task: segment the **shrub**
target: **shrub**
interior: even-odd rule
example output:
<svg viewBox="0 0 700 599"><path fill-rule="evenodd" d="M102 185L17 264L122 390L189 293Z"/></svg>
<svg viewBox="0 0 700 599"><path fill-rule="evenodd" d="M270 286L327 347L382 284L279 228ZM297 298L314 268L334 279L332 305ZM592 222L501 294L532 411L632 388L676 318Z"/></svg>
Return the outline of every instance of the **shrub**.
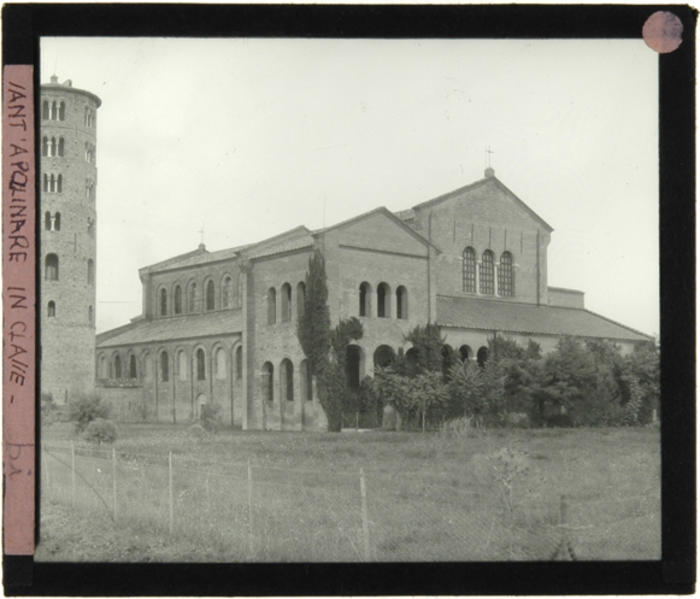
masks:
<svg viewBox="0 0 700 599"><path fill-rule="evenodd" d="M444 423L440 428L440 434L445 437L451 438L455 438L471 436L474 432L474 427L472 423L471 418L464 416L452 419Z"/></svg>
<svg viewBox="0 0 700 599"><path fill-rule="evenodd" d="M220 414L221 408L218 404L212 403L206 403L201 406L199 423L203 428L206 431L210 433L215 433L220 429L221 425Z"/></svg>
<svg viewBox="0 0 700 599"><path fill-rule="evenodd" d="M84 432L84 438L89 441L96 442L98 446L104 443L112 443L116 440L118 435L117 428L113 422L102 418L96 418L87 425Z"/></svg>
<svg viewBox="0 0 700 599"><path fill-rule="evenodd" d="M53 424L57 419L58 408L51 393L41 393L41 401L40 408L41 424L47 426Z"/></svg>
<svg viewBox="0 0 700 599"><path fill-rule="evenodd" d="M69 403L69 420L74 422L76 433L80 433L84 431L91 422L99 418L105 420L109 420L110 408L109 404L104 403L99 396L94 394L81 394Z"/></svg>

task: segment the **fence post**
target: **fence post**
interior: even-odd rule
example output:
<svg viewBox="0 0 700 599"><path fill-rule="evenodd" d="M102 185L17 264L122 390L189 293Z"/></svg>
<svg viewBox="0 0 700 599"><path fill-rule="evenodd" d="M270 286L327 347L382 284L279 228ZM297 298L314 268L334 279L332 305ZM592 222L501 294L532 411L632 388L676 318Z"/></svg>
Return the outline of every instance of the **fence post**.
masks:
<svg viewBox="0 0 700 599"><path fill-rule="evenodd" d="M568 503L566 495L562 494L560 500L559 524L561 529L561 537L560 541L551 557L552 560L567 561L575 561L577 558L574 552L568 528Z"/></svg>
<svg viewBox="0 0 700 599"><path fill-rule="evenodd" d="M112 452L112 459L113 481L113 506L114 522L117 523L117 474L116 455L116 451L113 447Z"/></svg>
<svg viewBox="0 0 700 599"><path fill-rule="evenodd" d="M173 480L172 457L172 451L169 452L169 533L171 537L173 533L174 506L173 497Z"/></svg>
<svg viewBox="0 0 700 599"><path fill-rule="evenodd" d="M249 551L251 559L254 555L254 540L253 517L253 486L252 467L249 458L248 463L248 508L249 530Z"/></svg>
<svg viewBox="0 0 700 599"><path fill-rule="evenodd" d="M72 506L75 507L76 499L76 481L75 458L75 449L74 444L75 443L71 442L71 462L72 484Z"/></svg>
<svg viewBox="0 0 700 599"><path fill-rule="evenodd" d="M370 555L369 526L367 503L365 474L362 467L360 470L360 484L361 496L362 514L363 532L364 548L365 562L370 562Z"/></svg>

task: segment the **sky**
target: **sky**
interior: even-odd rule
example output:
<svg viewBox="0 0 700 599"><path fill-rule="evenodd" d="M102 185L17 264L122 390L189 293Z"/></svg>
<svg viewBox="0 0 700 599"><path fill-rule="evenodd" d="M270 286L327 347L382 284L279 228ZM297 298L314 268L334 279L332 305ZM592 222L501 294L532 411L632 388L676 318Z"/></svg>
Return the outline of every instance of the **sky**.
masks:
<svg viewBox="0 0 700 599"><path fill-rule="evenodd" d="M483 178L489 146L492 167L501 181L554 228L548 254L548 285L584 290L587 309L649 334L659 334L658 177L658 55L641 40L358 40L114 38L43 38L41 42L41 82L46 83L53 74L101 97L97 120L97 333L125 324L142 310L138 268L196 249L202 238L210 252L257 241L302 225L316 230L383 205L396 212Z"/></svg>

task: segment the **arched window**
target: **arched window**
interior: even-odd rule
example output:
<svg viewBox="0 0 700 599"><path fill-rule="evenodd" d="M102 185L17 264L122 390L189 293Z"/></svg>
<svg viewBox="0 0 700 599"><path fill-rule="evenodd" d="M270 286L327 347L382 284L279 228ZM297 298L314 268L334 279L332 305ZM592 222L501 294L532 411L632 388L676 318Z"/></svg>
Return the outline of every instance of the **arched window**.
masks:
<svg viewBox="0 0 700 599"><path fill-rule="evenodd" d="M292 302L292 293L290 284L286 283L282 285L281 292L281 322L288 322L291 320Z"/></svg>
<svg viewBox="0 0 700 599"><path fill-rule="evenodd" d="M50 301L48 302L47 311L47 316L50 317L55 317L56 315L56 305L54 301Z"/></svg>
<svg viewBox="0 0 700 599"><path fill-rule="evenodd" d="M498 294L501 296L510 297L514 296L513 258L511 254L506 251L501 255L498 273Z"/></svg>
<svg viewBox="0 0 700 599"><path fill-rule="evenodd" d="M117 379L121 379L122 377L122 370L121 359L119 355L114 356L114 378Z"/></svg>
<svg viewBox="0 0 700 599"><path fill-rule="evenodd" d="M131 354L129 360L129 378L132 379L136 379L137 377L137 364L135 355Z"/></svg>
<svg viewBox="0 0 700 599"><path fill-rule="evenodd" d="M51 120L56 120L57 118L57 104L54 100L51 105Z"/></svg>
<svg viewBox="0 0 700 599"><path fill-rule="evenodd" d="M267 299L268 325L276 324L276 291L274 287L268 289Z"/></svg>
<svg viewBox="0 0 700 599"><path fill-rule="evenodd" d="M56 212L53 219L53 229L57 231L60 231L61 227L61 216L60 212Z"/></svg>
<svg viewBox="0 0 700 599"><path fill-rule="evenodd" d="M174 314L182 314L182 289L180 285L176 285L174 293Z"/></svg>
<svg viewBox="0 0 700 599"><path fill-rule="evenodd" d="M48 101L44 101L42 105L42 119L46 120L50 119L50 114L49 103Z"/></svg>
<svg viewBox="0 0 700 599"><path fill-rule="evenodd" d="M305 312L306 290L306 285L304 281L297 283L297 291L296 295L297 305L297 318L300 319L302 318Z"/></svg>
<svg viewBox="0 0 700 599"><path fill-rule="evenodd" d="M167 316L167 292L165 288L162 288L159 293L159 316Z"/></svg>
<svg viewBox="0 0 700 599"><path fill-rule="evenodd" d="M300 365L301 387L301 392L302 398L308 401L312 401L313 397L313 387L312 378L309 372L307 360L303 360Z"/></svg>
<svg viewBox="0 0 700 599"><path fill-rule="evenodd" d="M376 349L374 353L373 360L374 364L382 368L384 368L393 364L395 357L395 353L393 349L389 346L385 345L381 345Z"/></svg>
<svg viewBox="0 0 700 599"><path fill-rule="evenodd" d="M242 350L242 346L239 345L236 349L235 354L235 375L237 380L242 380L243 369Z"/></svg>
<svg viewBox="0 0 700 599"><path fill-rule="evenodd" d="M88 260L87 269L87 276L88 284L93 285L95 282L95 274L94 261L91 259Z"/></svg>
<svg viewBox="0 0 700 599"><path fill-rule="evenodd" d="M186 381L188 377L188 365L187 356L184 350L180 350L178 354L178 375L180 381Z"/></svg>
<svg viewBox="0 0 700 599"><path fill-rule="evenodd" d="M51 253L46 256L45 263L45 280L50 281L59 281L59 257L55 254Z"/></svg>
<svg viewBox="0 0 700 599"><path fill-rule="evenodd" d="M223 281L222 288L222 308L231 308L232 286L232 280L230 276L226 276Z"/></svg>
<svg viewBox="0 0 700 599"><path fill-rule="evenodd" d="M60 102L58 117L59 121L64 121L65 119L65 102Z"/></svg>
<svg viewBox="0 0 700 599"><path fill-rule="evenodd" d="M164 350L160 355L160 377L162 382L169 382L169 362L168 353Z"/></svg>
<svg viewBox="0 0 700 599"><path fill-rule="evenodd" d="M294 392L293 369L292 362L288 359L284 359L280 366L280 398L284 397L288 401L294 401Z"/></svg>
<svg viewBox="0 0 700 599"><path fill-rule="evenodd" d="M57 193L61 193L62 191L62 175L60 174L58 174L57 179L56 191Z"/></svg>
<svg viewBox="0 0 700 599"><path fill-rule="evenodd" d="M189 286L188 295L188 312L192 313L196 311L197 301L197 286L195 282L191 282Z"/></svg>
<svg viewBox="0 0 700 599"><path fill-rule="evenodd" d="M267 362L263 365L261 378L262 392L263 400L270 402L274 400L273 382L274 370L272 363Z"/></svg>
<svg viewBox="0 0 700 599"><path fill-rule="evenodd" d="M102 354L99 359L98 368L98 378L105 379L109 377L107 361L106 357Z"/></svg>
<svg viewBox="0 0 700 599"><path fill-rule="evenodd" d="M473 351L469 345L462 345L459 349L460 358L462 362L473 359Z"/></svg>
<svg viewBox="0 0 700 599"><path fill-rule="evenodd" d="M489 355L489 351L487 347L483 346L477 351L477 362L480 367L484 367L488 359Z"/></svg>
<svg viewBox="0 0 700 599"><path fill-rule="evenodd" d="M89 306L88 313L88 320L90 325L92 325L94 321L94 310L93 306Z"/></svg>
<svg viewBox="0 0 700 599"><path fill-rule="evenodd" d="M391 293L388 284L384 283L380 283L377 289L377 316L389 318L391 316L390 311L390 297Z"/></svg>
<svg viewBox="0 0 700 599"><path fill-rule="evenodd" d="M47 137L46 136L42 138L42 148L41 152L42 156L47 157L49 154L49 141Z"/></svg>
<svg viewBox="0 0 700 599"><path fill-rule="evenodd" d="M475 250L471 247L466 247L463 252L463 292L476 293L476 255Z"/></svg>
<svg viewBox="0 0 700 599"><path fill-rule="evenodd" d="M371 287L368 282L364 282L360 285L359 294L359 315L368 317L371 316Z"/></svg>
<svg viewBox="0 0 700 599"><path fill-rule="evenodd" d="M215 355L216 377L218 380L226 379L226 365L225 352L223 348L218 348Z"/></svg>
<svg viewBox="0 0 700 599"><path fill-rule="evenodd" d="M206 310L210 311L215 309L215 288L214 281L210 280L207 284L206 291Z"/></svg>
<svg viewBox="0 0 700 599"><path fill-rule="evenodd" d="M486 249L482 255L482 261L480 267L480 293L486 295L494 295L494 253Z"/></svg>
<svg viewBox="0 0 700 599"><path fill-rule="evenodd" d="M406 288L403 286L398 286L396 293L396 309L397 307L396 316L399 319L408 319L408 294Z"/></svg>
<svg viewBox="0 0 700 599"><path fill-rule="evenodd" d="M58 156L63 157L65 154L65 140L62 136L60 139L59 137L58 150Z"/></svg>
<svg viewBox="0 0 700 599"><path fill-rule="evenodd" d="M45 230L52 230L53 219L52 218L50 212L47 211L45 214Z"/></svg>
<svg viewBox="0 0 700 599"><path fill-rule="evenodd" d="M200 348L196 352L196 370L197 380L201 381L206 379L206 368L205 355L204 350Z"/></svg>

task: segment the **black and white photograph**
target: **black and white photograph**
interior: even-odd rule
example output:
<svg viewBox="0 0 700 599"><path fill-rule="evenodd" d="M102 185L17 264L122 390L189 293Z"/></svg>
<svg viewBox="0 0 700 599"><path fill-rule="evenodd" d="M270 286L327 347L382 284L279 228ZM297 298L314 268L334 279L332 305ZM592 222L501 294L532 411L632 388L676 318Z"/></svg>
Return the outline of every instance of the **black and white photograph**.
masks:
<svg viewBox="0 0 700 599"><path fill-rule="evenodd" d="M653 560L661 559L661 508L659 288L658 54L641 39L560 40L43 38L40 44L40 184L41 462L41 530L36 561L181 562L421 562Z"/></svg>

